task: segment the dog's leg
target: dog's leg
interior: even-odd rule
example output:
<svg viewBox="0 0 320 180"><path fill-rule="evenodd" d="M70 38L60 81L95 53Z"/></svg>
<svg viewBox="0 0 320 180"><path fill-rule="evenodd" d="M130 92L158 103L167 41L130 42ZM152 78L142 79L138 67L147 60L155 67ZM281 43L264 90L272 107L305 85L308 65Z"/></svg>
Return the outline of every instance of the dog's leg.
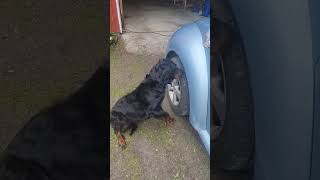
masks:
<svg viewBox="0 0 320 180"><path fill-rule="evenodd" d="M166 126L169 126L174 124L175 119L169 116L169 115L164 117L163 118L163 119L165 123Z"/></svg>
<svg viewBox="0 0 320 180"><path fill-rule="evenodd" d="M155 118L164 120L166 126L173 125L173 124L175 120L174 118L170 117L171 116L160 107L158 107L153 113L153 117Z"/></svg>
<svg viewBox="0 0 320 180"><path fill-rule="evenodd" d="M129 135L131 136L136 130L138 126L136 125L138 124L132 123L131 126L131 131Z"/></svg>
<svg viewBox="0 0 320 180"><path fill-rule="evenodd" d="M122 132L118 131L115 131L115 133L117 137L119 146L123 149L125 149L126 145L125 136L120 133Z"/></svg>

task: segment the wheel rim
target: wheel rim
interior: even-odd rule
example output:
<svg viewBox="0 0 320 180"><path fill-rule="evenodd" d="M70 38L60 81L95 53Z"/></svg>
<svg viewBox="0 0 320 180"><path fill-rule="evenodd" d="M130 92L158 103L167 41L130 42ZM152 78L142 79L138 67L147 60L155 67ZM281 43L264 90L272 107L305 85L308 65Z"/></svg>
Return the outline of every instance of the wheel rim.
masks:
<svg viewBox="0 0 320 180"><path fill-rule="evenodd" d="M212 84L213 103L212 101L213 109L213 140L215 141L220 134L223 128L224 123L226 118L226 83L224 67L222 57L220 54L215 52L213 58L213 77L211 78Z"/></svg>
<svg viewBox="0 0 320 180"><path fill-rule="evenodd" d="M169 84L168 85L168 92L171 103L175 106L178 106L180 104L181 96L181 92L180 81L176 79L175 79Z"/></svg>

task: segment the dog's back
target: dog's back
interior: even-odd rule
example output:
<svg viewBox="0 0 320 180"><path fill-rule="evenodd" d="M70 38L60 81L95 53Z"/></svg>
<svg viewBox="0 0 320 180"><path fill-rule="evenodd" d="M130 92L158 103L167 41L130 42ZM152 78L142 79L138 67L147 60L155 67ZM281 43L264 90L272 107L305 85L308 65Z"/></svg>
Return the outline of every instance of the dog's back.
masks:
<svg viewBox="0 0 320 180"><path fill-rule="evenodd" d="M128 94L120 98L111 109L110 119L111 125L113 129L120 129L122 133L123 132L124 132L128 129L134 124L136 124L140 121L144 120L148 118L148 111L150 104L152 100L152 97L148 97L148 95L150 96L152 92L152 89L156 87L157 82L154 81L149 79L145 79L137 88Z"/></svg>
<svg viewBox="0 0 320 180"><path fill-rule="evenodd" d="M150 118L156 110L160 108L165 92L165 85L172 81L174 74L176 70L176 66L173 62L168 59L162 59L154 66L152 68L143 81L139 85L137 88L130 93L119 99L113 107L111 111L111 125L113 129L117 132L123 133L127 130L133 127L136 128L136 124L140 121Z"/></svg>

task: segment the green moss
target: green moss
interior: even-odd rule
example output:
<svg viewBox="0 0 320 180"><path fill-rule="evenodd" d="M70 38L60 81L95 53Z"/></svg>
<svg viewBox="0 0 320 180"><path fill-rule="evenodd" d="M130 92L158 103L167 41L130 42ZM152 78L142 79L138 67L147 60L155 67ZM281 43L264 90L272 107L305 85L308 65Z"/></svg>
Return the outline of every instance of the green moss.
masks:
<svg viewBox="0 0 320 180"><path fill-rule="evenodd" d="M111 156L111 161L115 164L117 164L117 162L126 164L125 165L120 167L124 169L124 174L127 174L127 177L131 179L136 180L141 179L142 171L141 164L139 156L132 151L130 149L130 144L129 144L132 140L130 136L126 136L126 141L128 142L128 146L125 150L121 150L118 146L118 144L116 136L113 132L112 128L110 128L110 145L111 153L110 158Z"/></svg>
<svg viewBox="0 0 320 180"><path fill-rule="evenodd" d="M119 34L115 33L111 33L109 38L109 42L110 46L115 46L117 44L119 36Z"/></svg>
<svg viewBox="0 0 320 180"><path fill-rule="evenodd" d="M116 136L114 133L112 128L110 126L110 147L112 147L112 148L116 146L117 145L117 141Z"/></svg>
<svg viewBox="0 0 320 180"><path fill-rule="evenodd" d="M159 147L159 146L171 148L169 147L173 145L173 141L170 132L169 127L166 127L163 122L156 119L150 119L149 122L144 125L144 128L141 128L140 131L143 135L143 136L147 138L148 142L154 146L155 147ZM154 126L152 127L147 127L149 126Z"/></svg>
<svg viewBox="0 0 320 180"><path fill-rule="evenodd" d="M128 60L125 59L117 49L115 49L110 51L110 66L111 72L110 76L111 80L110 89L110 94L111 106L118 99L135 89L139 84L142 80L144 75L144 71L143 69L144 65L138 62L134 61L128 63Z"/></svg>

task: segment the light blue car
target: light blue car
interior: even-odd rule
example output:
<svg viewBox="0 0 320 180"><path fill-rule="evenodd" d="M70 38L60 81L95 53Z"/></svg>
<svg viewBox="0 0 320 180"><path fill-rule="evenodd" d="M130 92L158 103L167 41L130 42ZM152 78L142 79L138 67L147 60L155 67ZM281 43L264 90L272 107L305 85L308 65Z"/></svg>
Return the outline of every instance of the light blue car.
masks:
<svg viewBox="0 0 320 180"><path fill-rule="evenodd" d="M170 59L177 64L179 68L183 70L184 74L180 79L174 79L168 86L167 93L172 110L179 116L186 116L195 130L197 131L208 153L210 154L210 108L210 18L202 18L194 22L183 26L174 33L169 41L166 53L166 57Z"/></svg>
<svg viewBox="0 0 320 180"><path fill-rule="evenodd" d="M214 141L214 150L211 155L215 168L227 171L251 171L254 177L249 179L260 180L320 180L320 174L320 0L261 0L257 1L249 0L215 0L213 8L213 28L215 49L211 49L213 57L212 62L213 66L212 70L213 102L213 110L217 111L218 121L213 118L213 126L218 122L223 127L218 137L218 141Z"/></svg>

